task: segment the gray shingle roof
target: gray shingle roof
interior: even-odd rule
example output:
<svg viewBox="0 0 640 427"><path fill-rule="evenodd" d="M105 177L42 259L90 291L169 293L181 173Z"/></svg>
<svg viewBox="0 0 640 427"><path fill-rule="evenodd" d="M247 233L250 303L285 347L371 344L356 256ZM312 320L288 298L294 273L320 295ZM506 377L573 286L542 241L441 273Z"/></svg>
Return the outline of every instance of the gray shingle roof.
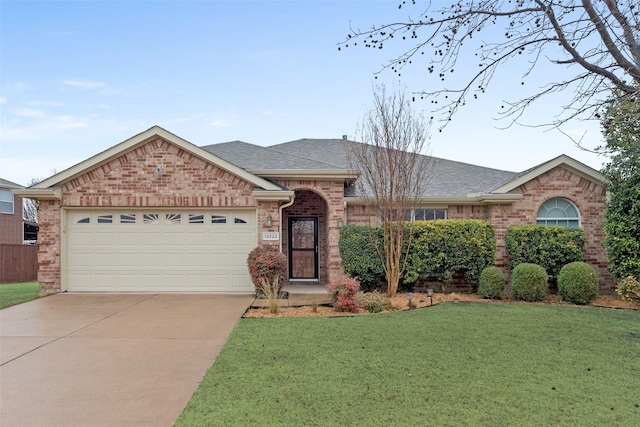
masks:
<svg viewBox="0 0 640 427"><path fill-rule="evenodd" d="M5 188L24 188L23 186L13 182L7 180L2 178L0 178L0 187Z"/></svg>
<svg viewBox="0 0 640 427"><path fill-rule="evenodd" d="M239 141L210 145L202 148L248 171L283 170L349 170L348 145L361 143L340 139L301 139L267 147L262 147ZM459 162L428 156L423 156L424 162L432 169L428 184L423 195L427 197L459 197L474 193L488 193L502 184L516 178L520 173L495 169Z"/></svg>

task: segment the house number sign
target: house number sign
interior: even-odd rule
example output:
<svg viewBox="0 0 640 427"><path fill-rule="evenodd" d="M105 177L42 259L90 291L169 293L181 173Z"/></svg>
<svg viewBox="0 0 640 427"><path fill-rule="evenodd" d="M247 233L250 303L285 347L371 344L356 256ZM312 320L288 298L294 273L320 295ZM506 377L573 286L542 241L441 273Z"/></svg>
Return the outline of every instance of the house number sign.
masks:
<svg viewBox="0 0 640 427"><path fill-rule="evenodd" d="M262 240L269 241L275 241L279 240L279 232L263 232L263 235Z"/></svg>

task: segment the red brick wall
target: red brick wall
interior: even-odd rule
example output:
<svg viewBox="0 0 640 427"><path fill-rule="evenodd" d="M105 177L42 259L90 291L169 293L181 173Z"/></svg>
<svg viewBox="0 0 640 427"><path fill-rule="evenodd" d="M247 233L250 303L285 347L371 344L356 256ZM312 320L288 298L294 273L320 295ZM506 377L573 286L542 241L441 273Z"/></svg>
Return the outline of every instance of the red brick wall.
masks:
<svg viewBox="0 0 640 427"><path fill-rule="evenodd" d="M0 213L0 244L23 244L24 238L23 239L24 233L23 216L22 212L23 208L22 201L22 197L16 196L14 194L14 210L13 214Z"/></svg>
<svg viewBox="0 0 640 427"><path fill-rule="evenodd" d="M60 259L61 241L61 216L60 201L55 201L45 200L39 202L38 213L39 230L38 235L39 250L38 255L39 268L38 273L38 280L40 283L40 292L44 294L58 292L60 291L61 281L61 263Z"/></svg>
<svg viewBox="0 0 640 427"><path fill-rule="evenodd" d="M603 186L592 181L584 178L568 169L557 167L519 187L517 191L523 195L522 199L511 205L489 205L489 219L496 229L498 243L497 262L500 267L506 268L507 262L504 238L507 228L512 225L525 224L535 224L538 210L543 203L549 199L556 197L566 198L574 203L580 212L582 229L587 240L585 261L592 265L597 271L601 289L610 289L614 286L613 279L607 268L606 254L602 246L604 235L603 224L606 205L606 192Z"/></svg>

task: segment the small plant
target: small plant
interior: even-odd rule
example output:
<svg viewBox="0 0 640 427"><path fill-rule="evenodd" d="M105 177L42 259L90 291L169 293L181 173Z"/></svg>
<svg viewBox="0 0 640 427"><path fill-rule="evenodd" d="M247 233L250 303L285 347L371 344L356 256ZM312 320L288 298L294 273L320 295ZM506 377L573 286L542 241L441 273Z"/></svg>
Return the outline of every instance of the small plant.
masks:
<svg viewBox="0 0 640 427"><path fill-rule="evenodd" d="M249 254L247 259L247 263L251 279L258 292L263 285L263 281L270 283L278 283L280 287L284 284L286 277L287 260L286 256L279 251L276 246L262 245L253 249Z"/></svg>
<svg viewBox="0 0 640 427"><path fill-rule="evenodd" d="M370 313L378 313L390 309L391 307L390 301L387 295L374 290L373 292L361 292L357 294L357 299L361 307Z"/></svg>
<svg viewBox="0 0 640 427"><path fill-rule="evenodd" d="M264 279L262 280L260 285L256 287L257 294L260 298L264 298L267 302L270 313L275 314L279 313L279 299L281 295L279 283L279 279L277 277L271 281Z"/></svg>
<svg viewBox="0 0 640 427"><path fill-rule="evenodd" d="M319 304L318 301L313 300L310 306L313 313L318 313Z"/></svg>
<svg viewBox="0 0 640 427"><path fill-rule="evenodd" d="M359 280L343 275L338 278L338 280L327 285L327 289L331 296L336 311L358 313L360 308L357 297L360 287Z"/></svg>
<svg viewBox="0 0 640 427"><path fill-rule="evenodd" d="M598 283L596 271L591 265L583 262L573 262L564 266L560 271L558 277L558 293L564 301L570 302L576 304L587 304L595 300L598 294Z"/></svg>
<svg viewBox="0 0 640 427"><path fill-rule="evenodd" d="M530 302L543 300L548 293L548 276L545 270L540 266L536 264L526 263L520 263L512 270L512 296L516 299Z"/></svg>
<svg viewBox="0 0 640 427"><path fill-rule="evenodd" d="M483 269L480 275L478 293L480 297L490 299L499 299L505 287L505 279L503 271L495 266L490 266Z"/></svg>
<svg viewBox="0 0 640 427"><path fill-rule="evenodd" d="M619 281L616 291L620 297L624 300L633 301L638 305L640 305L640 281L633 276L629 276Z"/></svg>

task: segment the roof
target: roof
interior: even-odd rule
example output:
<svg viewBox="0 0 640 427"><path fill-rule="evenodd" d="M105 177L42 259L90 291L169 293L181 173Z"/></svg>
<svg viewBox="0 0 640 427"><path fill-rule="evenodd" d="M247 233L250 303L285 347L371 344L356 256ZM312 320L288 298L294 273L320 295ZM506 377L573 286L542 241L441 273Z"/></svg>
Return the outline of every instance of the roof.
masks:
<svg viewBox="0 0 640 427"><path fill-rule="evenodd" d="M279 178L320 179L354 179L358 177L358 172L349 168L349 152L352 145L362 143L345 139L301 139L264 147L241 141L235 141L199 147L157 126L155 126L27 189L14 183L0 179L0 184L8 183L14 186L16 194L39 199L61 198L60 185L75 177L149 141L153 138L160 137L205 160L255 185L255 195L262 200L285 200L290 192L272 181ZM554 168L561 165L586 178L596 182L603 182L604 178L599 172L567 156L563 155L521 172L515 172L485 167L425 155L421 155L423 166L430 168L428 181L423 190L422 196L432 202L454 202L469 203L514 200L522 196L514 191L521 185ZM357 194L349 193L347 199L357 202Z"/></svg>
<svg viewBox="0 0 640 427"><path fill-rule="evenodd" d="M230 161L240 167L263 176L270 170L336 170L349 171L349 148L351 144L363 144L355 141L339 139L300 139L267 147L263 147L238 141L206 146L202 148ZM432 169L431 177L423 195L427 197L465 197L471 193L485 193L499 184L517 177L518 173L484 167L423 155L423 163Z"/></svg>
<svg viewBox="0 0 640 427"><path fill-rule="evenodd" d="M0 178L0 188L13 188L17 189L24 188L23 186L13 182L7 180L2 178Z"/></svg>

